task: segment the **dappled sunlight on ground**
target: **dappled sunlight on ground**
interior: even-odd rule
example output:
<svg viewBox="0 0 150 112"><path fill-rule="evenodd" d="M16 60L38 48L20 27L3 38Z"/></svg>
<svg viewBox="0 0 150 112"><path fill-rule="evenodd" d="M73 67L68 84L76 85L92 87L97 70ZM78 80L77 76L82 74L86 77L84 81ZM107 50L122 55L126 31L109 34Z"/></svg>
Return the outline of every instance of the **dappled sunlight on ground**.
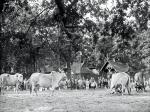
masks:
<svg viewBox="0 0 150 112"><path fill-rule="evenodd" d="M109 94L108 90L101 89L103 90L65 90L55 91L53 96L51 96L51 91L38 92L38 96L34 95L30 95L29 91L22 91L18 94L16 94L10 91L5 94L0 96L0 112L149 112L150 110L150 89L146 92L137 93L133 90L132 95L124 94L126 95L113 94Z"/></svg>

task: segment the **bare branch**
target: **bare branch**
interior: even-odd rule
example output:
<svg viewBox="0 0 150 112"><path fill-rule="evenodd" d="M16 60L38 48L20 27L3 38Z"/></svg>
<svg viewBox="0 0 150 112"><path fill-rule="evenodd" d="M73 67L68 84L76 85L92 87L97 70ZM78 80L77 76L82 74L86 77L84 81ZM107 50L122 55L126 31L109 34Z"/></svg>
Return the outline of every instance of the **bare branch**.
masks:
<svg viewBox="0 0 150 112"><path fill-rule="evenodd" d="M67 7L67 11L71 9L78 1L79 0L75 0Z"/></svg>
<svg viewBox="0 0 150 112"><path fill-rule="evenodd" d="M49 7L46 8L34 17L33 21L31 21L31 22L25 34L26 34L25 37L26 37L32 25L41 14L45 11L49 9Z"/></svg>
<svg viewBox="0 0 150 112"><path fill-rule="evenodd" d="M65 12L65 8L63 2L63 0L55 0L55 2L59 10L61 16L63 16Z"/></svg>

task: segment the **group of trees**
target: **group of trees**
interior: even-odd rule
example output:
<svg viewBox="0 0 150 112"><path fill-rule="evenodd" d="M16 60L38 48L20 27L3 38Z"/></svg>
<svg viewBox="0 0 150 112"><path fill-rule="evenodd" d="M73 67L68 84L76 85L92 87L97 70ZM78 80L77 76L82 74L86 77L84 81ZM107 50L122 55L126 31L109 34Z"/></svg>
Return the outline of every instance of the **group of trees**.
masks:
<svg viewBox="0 0 150 112"><path fill-rule="evenodd" d="M150 2L147 0L49 0L6 0L1 4L0 15L0 21L1 25L0 34L0 72L23 72L30 73L34 72L38 70L42 67L46 65L52 66L56 68L63 66L68 68L68 77L71 72L71 65L75 60L78 53L80 50L82 52L81 61L84 62L87 67L93 67L100 68L105 63L106 59L113 59L120 62L129 64L130 68L129 72L134 73L141 69L145 69L146 71L150 71L149 62L150 64L150 31L149 27L150 15Z"/></svg>

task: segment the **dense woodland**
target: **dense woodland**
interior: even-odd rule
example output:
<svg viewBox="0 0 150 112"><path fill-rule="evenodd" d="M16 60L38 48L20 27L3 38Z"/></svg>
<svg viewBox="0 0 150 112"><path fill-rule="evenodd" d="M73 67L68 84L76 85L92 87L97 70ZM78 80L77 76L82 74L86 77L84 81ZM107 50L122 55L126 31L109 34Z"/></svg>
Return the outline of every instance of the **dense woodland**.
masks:
<svg viewBox="0 0 150 112"><path fill-rule="evenodd" d="M30 74L45 68L46 66L55 68L62 67L67 67L68 73L68 77L71 72L71 65L76 59L80 50L82 53L81 58L81 62L84 62L84 66L100 69L104 63L108 60L113 60L124 63L128 64L130 68L129 71L130 75L134 74L134 73L143 69L145 70L145 74L150 74L150 13L150 0L4 0L0 7L0 68L0 73L7 72L18 72ZM107 3L111 1L111 6Z"/></svg>

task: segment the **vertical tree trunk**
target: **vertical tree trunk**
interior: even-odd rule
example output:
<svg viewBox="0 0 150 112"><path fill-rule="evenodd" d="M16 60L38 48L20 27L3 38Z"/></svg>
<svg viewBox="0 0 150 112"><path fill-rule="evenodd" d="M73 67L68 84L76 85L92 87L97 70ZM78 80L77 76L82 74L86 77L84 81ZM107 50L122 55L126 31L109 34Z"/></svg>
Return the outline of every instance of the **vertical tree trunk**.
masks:
<svg viewBox="0 0 150 112"><path fill-rule="evenodd" d="M63 36L61 26L59 24L59 31L58 42L58 46L57 50L58 54L57 57L58 66L60 69L60 46L61 42L60 44L61 38L62 34Z"/></svg>
<svg viewBox="0 0 150 112"><path fill-rule="evenodd" d="M70 80L72 76L71 75L71 65L70 61L67 61L67 76Z"/></svg>
<svg viewBox="0 0 150 112"><path fill-rule="evenodd" d="M69 80L70 78L71 88L72 90L73 88L72 84L73 86L72 77L73 77L71 73L71 62L69 61L67 61L67 74L66 74L68 78Z"/></svg>
<svg viewBox="0 0 150 112"><path fill-rule="evenodd" d="M72 84L73 86L72 77L73 77L71 73L71 66L72 52L72 46L70 42L70 48L68 50L69 57L68 58L66 61L67 61L67 77L70 79L71 83L71 89L73 89L72 86L73 88Z"/></svg>
<svg viewBox="0 0 150 112"><path fill-rule="evenodd" d="M33 57L33 69L35 73L36 71L36 59L34 55Z"/></svg>
<svg viewBox="0 0 150 112"><path fill-rule="evenodd" d="M2 38L2 30L3 16L2 14L3 4L0 5L1 6L0 13L0 38ZM2 40L0 40L0 75L2 71L2 43L1 45Z"/></svg>
<svg viewBox="0 0 150 112"><path fill-rule="evenodd" d="M0 43L0 75L2 72L2 47Z"/></svg>
<svg viewBox="0 0 150 112"><path fill-rule="evenodd" d="M34 71L37 72L37 60L35 56L34 57Z"/></svg>

